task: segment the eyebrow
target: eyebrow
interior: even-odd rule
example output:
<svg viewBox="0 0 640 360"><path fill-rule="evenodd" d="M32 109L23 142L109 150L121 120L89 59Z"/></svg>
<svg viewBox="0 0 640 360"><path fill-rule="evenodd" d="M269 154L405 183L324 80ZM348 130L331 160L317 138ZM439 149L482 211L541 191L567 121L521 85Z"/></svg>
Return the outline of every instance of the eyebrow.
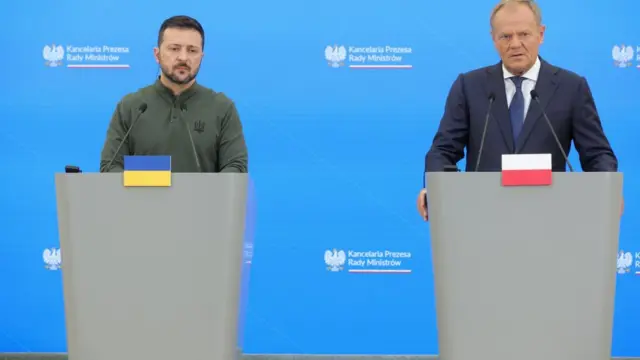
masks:
<svg viewBox="0 0 640 360"><path fill-rule="evenodd" d="M183 46L196 48L200 48L202 46L197 45L193 45L187 44L186 45L177 43L169 43L166 45L171 46Z"/></svg>

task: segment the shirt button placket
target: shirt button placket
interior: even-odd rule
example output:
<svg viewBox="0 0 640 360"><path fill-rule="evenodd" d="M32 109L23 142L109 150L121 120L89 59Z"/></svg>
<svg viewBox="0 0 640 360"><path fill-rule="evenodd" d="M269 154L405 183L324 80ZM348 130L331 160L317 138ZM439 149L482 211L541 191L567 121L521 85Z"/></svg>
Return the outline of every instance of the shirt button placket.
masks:
<svg viewBox="0 0 640 360"><path fill-rule="evenodd" d="M177 114L179 110L175 107L173 107L171 111L171 122L173 122L177 120L178 118Z"/></svg>

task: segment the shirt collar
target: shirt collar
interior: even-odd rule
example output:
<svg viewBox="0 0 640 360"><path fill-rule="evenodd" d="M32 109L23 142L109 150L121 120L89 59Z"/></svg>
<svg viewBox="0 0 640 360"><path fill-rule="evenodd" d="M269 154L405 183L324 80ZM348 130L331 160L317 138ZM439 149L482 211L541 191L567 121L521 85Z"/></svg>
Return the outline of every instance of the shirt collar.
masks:
<svg viewBox="0 0 640 360"><path fill-rule="evenodd" d="M522 77L530 80L537 81L539 73L541 67L541 63L539 57L538 58L537 56L536 61L532 67L526 72L522 75ZM507 70L503 63L502 67L504 80L515 76Z"/></svg>
<svg viewBox="0 0 640 360"><path fill-rule="evenodd" d="M174 95L172 90L166 87L161 81L159 76L154 85L155 89L157 90L160 95L172 103L182 103L188 99L195 94L199 90L200 86L195 82L187 89L177 96Z"/></svg>

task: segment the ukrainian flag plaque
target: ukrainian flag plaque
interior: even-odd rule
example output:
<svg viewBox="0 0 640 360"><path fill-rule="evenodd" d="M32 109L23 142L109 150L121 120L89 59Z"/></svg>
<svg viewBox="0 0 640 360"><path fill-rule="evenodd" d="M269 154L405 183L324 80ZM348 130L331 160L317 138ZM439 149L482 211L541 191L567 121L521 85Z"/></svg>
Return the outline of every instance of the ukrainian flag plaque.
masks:
<svg viewBox="0 0 640 360"><path fill-rule="evenodd" d="M136 155L134 156L124 156L124 162L123 183L125 187L171 187L171 157L159 155Z"/></svg>

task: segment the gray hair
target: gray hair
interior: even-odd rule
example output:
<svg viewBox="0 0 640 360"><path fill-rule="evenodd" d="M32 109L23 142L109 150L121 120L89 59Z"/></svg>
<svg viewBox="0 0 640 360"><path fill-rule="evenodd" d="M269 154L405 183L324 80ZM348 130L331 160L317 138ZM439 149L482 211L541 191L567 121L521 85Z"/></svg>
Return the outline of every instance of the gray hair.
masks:
<svg viewBox="0 0 640 360"><path fill-rule="evenodd" d="M538 26L542 24L542 16L540 8L534 0L501 0L499 4L495 6L491 13L490 22L491 28L493 28L493 21L496 13L502 9L506 6L511 5L525 5L529 7L534 14Z"/></svg>

